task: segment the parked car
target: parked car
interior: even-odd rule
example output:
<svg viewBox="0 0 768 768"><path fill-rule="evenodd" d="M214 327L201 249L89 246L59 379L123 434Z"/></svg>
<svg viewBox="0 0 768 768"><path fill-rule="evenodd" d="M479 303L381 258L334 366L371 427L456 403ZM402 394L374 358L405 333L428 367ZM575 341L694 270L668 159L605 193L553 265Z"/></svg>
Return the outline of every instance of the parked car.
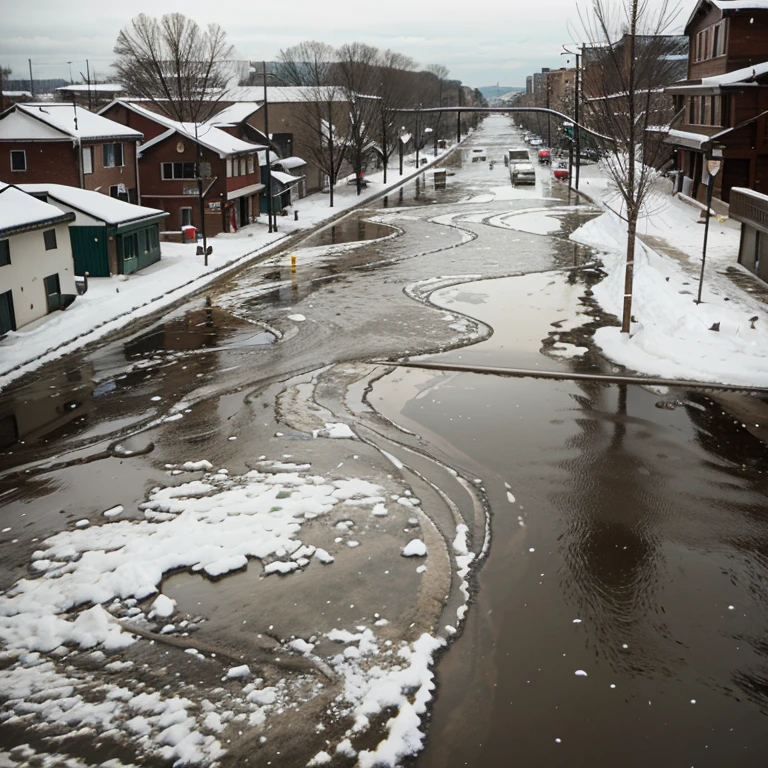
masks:
<svg viewBox="0 0 768 768"><path fill-rule="evenodd" d="M530 163L517 163L511 167L511 181L514 187L520 184L536 184L536 176L534 166Z"/></svg>
<svg viewBox="0 0 768 768"><path fill-rule="evenodd" d="M527 149L523 147L508 148L508 159L511 165L518 162L529 162L529 153Z"/></svg>
<svg viewBox="0 0 768 768"><path fill-rule="evenodd" d="M543 141L540 137L536 136L533 136L530 140L529 142L532 147L538 147L543 146Z"/></svg>
<svg viewBox="0 0 768 768"><path fill-rule="evenodd" d="M487 158L487 152L485 148L473 148L470 154L471 158L471 162L485 161Z"/></svg>

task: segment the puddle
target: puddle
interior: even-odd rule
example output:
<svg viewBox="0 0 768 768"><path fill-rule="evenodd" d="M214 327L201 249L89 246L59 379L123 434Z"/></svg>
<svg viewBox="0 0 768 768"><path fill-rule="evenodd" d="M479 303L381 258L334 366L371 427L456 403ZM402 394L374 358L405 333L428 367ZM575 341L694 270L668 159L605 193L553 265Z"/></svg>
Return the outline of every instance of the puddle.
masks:
<svg viewBox="0 0 768 768"><path fill-rule="evenodd" d="M387 225L366 220L362 215L346 217L341 221L330 226L311 236L301 243L302 248L333 245L379 239L395 234L399 231Z"/></svg>
<svg viewBox="0 0 768 768"><path fill-rule="evenodd" d="M592 321L581 301L585 286L578 280L570 281L560 273L551 272L479 281L439 290L431 295L431 301L436 305L468 315L492 327L494 331L490 338L475 345L426 358L430 360L550 370L571 370L567 362L543 355L543 346L561 345L557 357L565 356L571 348L564 346L563 334Z"/></svg>

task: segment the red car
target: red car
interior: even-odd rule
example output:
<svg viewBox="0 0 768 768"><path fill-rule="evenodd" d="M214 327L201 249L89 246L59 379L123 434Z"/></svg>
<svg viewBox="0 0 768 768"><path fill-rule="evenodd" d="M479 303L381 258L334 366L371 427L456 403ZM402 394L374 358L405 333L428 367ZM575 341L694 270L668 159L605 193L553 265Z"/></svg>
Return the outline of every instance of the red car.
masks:
<svg viewBox="0 0 768 768"><path fill-rule="evenodd" d="M549 149L542 149L538 151L538 160L540 164L550 164L551 161Z"/></svg>

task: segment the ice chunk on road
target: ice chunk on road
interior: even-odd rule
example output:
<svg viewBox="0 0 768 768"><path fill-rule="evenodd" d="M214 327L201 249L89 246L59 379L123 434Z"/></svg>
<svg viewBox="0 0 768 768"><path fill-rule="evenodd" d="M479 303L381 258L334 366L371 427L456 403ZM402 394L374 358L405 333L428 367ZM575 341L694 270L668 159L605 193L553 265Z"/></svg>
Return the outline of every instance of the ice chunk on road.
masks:
<svg viewBox="0 0 768 768"><path fill-rule="evenodd" d="M230 668L227 672L227 678L232 679L241 678L250 676L251 671L248 665L241 665Z"/></svg>
<svg viewBox="0 0 768 768"><path fill-rule="evenodd" d="M413 539L404 547L401 554L406 557L423 557L427 555L427 548L424 542L419 539Z"/></svg>
<svg viewBox="0 0 768 768"><path fill-rule="evenodd" d="M151 612L156 616L164 618L170 616L175 612L176 606L176 601L161 593L152 604L151 608Z"/></svg>
<svg viewBox="0 0 768 768"><path fill-rule="evenodd" d="M328 553L325 549L319 548L314 552L314 557L324 564L329 564L334 562L335 558Z"/></svg>
<svg viewBox="0 0 768 768"><path fill-rule="evenodd" d="M213 466L209 461L205 460L198 461L188 461L183 464L182 468L189 471L193 471L212 470Z"/></svg>
<svg viewBox="0 0 768 768"><path fill-rule="evenodd" d="M124 507L121 505L117 505L107 510L102 513L104 517L111 518L116 517L124 511Z"/></svg>

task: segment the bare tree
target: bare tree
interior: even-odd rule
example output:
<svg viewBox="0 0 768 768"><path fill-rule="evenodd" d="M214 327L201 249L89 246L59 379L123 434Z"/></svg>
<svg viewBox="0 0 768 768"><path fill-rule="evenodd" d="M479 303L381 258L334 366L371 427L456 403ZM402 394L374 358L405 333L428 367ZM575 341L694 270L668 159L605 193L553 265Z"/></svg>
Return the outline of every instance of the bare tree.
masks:
<svg viewBox="0 0 768 768"><path fill-rule="evenodd" d="M386 166L390 157L398 149L401 121L396 111L413 105L412 74L416 64L410 57L387 49L380 56L378 62L379 78L376 94L379 98L378 106L381 126L379 132L381 154L384 165L384 179L386 182Z"/></svg>
<svg viewBox="0 0 768 768"><path fill-rule="evenodd" d="M355 173L358 196L362 190L363 175L368 157L374 146L376 116L379 111L379 97L375 95L378 88L378 78L377 67L379 59L378 49L363 43L352 43L341 46L337 51L336 64L332 71L332 80L338 84L349 107L348 144L348 159Z"/></svg>
<svg viewBox="0 0 768 768"><path fill-rule="evenodd" d="M448 83L449 69L443 65L433 64L427 67L427 71L436 78L436 83L435 92L430 106L443 107ZM439 137L443 112L437 113L436 122L434 126L434 138L436 142Z"/></svg>
<svg viewBox="0 0 768 768"><path fill-rule="evenodd" d="M330 45L316 41L307 41L280 51L278 58L280 65L279 77L286 85L304 87L305 93L302 109L297 113L303 129L297 143L304 154L328 177L331 208L334 203L334 187L346 158L348 143L346 139L346 115L341 113L345 108L341 86L331 84L331 71L336 59L335 49Z"/></svg>
<svg viewBox="0 0 768 768"><path fill-rule="evenodd" d="M627 223L627 238L622 332L629 333L631 324L636 232L638 219L647 199L663 155L670 153L663 140L674 115L672 100L659 91L670 82L670 74L676 63L669 49L671 37L665 34L677 16L678 7L665 0L651 7L647 0L592 0L589 11L581 16L590 44L584 56L585 123L610 139L598 140L606 156L606 167L622 201Z"/></svg>
<svg viewBox="0 0 768 768"><path fill-rule="evenodd" d="M199 122L208 118L215 110L217 102L223 97L232 74L230 63L233 47L227 43L226 34L220 26L211 23L204 31L192 20L180 13L165 14L159 19L142 14L134 18L129 25L120 31L114 49L117 59L113 65L129 96L148 99L170 117L182 122Z"/></svg>

